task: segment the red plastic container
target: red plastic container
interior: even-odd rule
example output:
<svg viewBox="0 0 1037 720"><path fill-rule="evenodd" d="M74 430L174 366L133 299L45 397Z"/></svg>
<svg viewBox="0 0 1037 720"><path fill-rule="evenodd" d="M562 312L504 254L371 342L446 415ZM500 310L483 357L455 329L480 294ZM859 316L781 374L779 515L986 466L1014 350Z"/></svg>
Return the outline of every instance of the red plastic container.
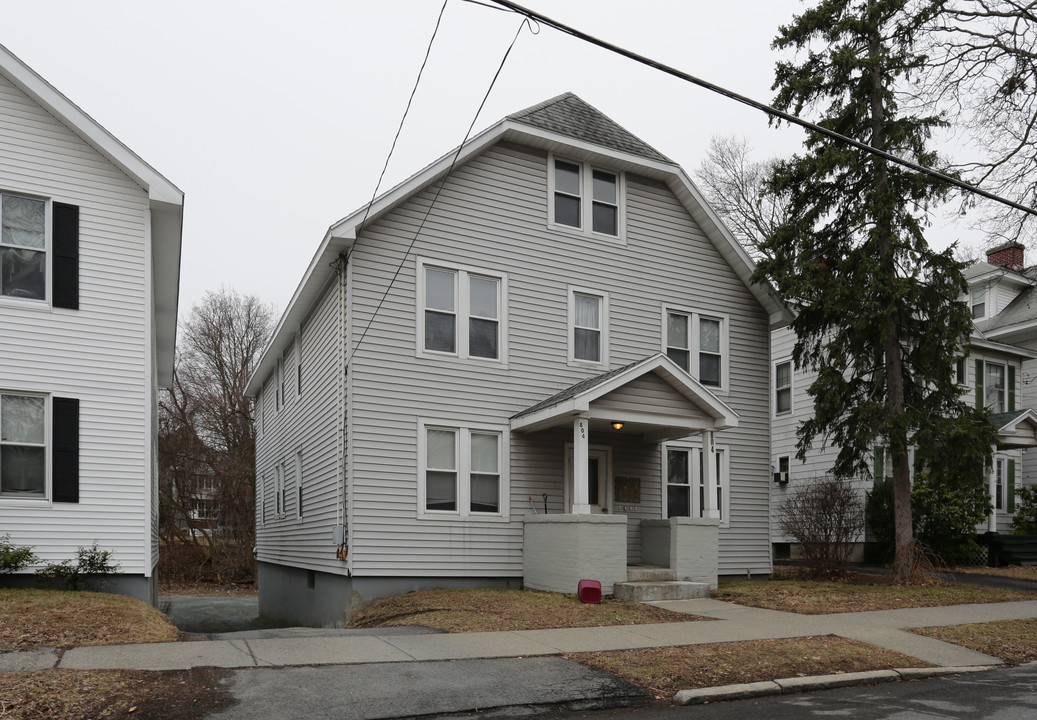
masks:
<svg viewBox="0 0 1037 720"><path fill-rule="evenodd" d="M601 600L601 582L593 580L584 579L579 581L578 586L578 597L581 602L592 604L600 604Z"/></svg>

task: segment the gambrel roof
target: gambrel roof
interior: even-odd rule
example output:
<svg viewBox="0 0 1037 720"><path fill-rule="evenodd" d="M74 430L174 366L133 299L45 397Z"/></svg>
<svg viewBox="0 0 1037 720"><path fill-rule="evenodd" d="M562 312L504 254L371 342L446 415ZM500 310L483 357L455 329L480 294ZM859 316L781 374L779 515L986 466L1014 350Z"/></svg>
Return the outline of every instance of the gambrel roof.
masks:
<svg viewBox="0 0 1037 720"><path fill-rule="evenodd" d="M364 206L331 226L306 271L249 383L247 393L254 396L276 364L276 358L284 351L335 272L333 267L340 255L348 253L362 230L405 201L499 142L511 142L560 154L575 161L600 164L612 170L633 173L662 182L669 188L740 279L766 311L772 328L791 321L791 314L770 285L751 283L754 263L717 214L709 207L700 191L681 167L658 152L572 93L566 93L504 118L374 200L370 207Z"/></svg>

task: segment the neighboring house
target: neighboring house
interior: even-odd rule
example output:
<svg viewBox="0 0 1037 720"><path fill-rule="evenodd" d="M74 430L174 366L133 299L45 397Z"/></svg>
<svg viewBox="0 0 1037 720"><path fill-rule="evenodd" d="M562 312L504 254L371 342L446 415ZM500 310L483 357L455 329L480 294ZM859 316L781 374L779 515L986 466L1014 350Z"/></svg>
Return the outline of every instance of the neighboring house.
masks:
<svg viewBox="0 0 1037 720"><path fill-rule="evenodd" d="M109 588L154 602L157 556L157 391L171 381L176 323L183 194L37 74L0 45L0 417L0 533L9 533L14 544L32 546L42 564L74 559L77 546L97 545L112 552L122 569ZM5 583L31 583L31 573L5 577Z"/></svg>
<svg viewBox="0 0 1037 720"><path fill-rule="evenodd" d="M1031 408L1037 406L1037 388L1032 387L1037 367L1037 296L1034 292L1037 269L1023 269L1023 246L1011 243L988 250L988 260L975 262L965 270L970 292L962 299L970 304L975 322L969 355L958 358L954 372L964 395L978 407L987 407L998 430L998 443L988 484L994 507L985 530L1008 532L1015 507L1015 486L1037 482L1037 460L1025 450L1037 446L1037 414ZM801 461L796 458L796 431L802 421L813 413L813 401L807 392L817 373L795 369L791 358L796 335L787 327L772 332L773 386L771 402L773 417L772 443L774 479L771 502L775 510L805 479L824 476L832 467L839 448L817 446ZM892 461L884 447L874 447L872 477L892 477ZM773 529L776 559L790 556L791 538L782 536L775 522ZM872 478L858 480L862 494L872 486Z"/></svg>
<svg viewBox="0 0 1037 720"><path fill-rule="evenodd" d="M676 577L714 583L718 574L770 573L769 484L768 333L788 315L767 287L750 284L751 262L680 167L570 93L507 117L328 230L246 391L257 399L257 550L261 613L313 624L340 624L359 606L391 594L429 587L520 586L575 592L579 578L599 579L606 593L627 578L627 564L667 564ZM702 463L703 447L713 449L713 461Z"/></svg>

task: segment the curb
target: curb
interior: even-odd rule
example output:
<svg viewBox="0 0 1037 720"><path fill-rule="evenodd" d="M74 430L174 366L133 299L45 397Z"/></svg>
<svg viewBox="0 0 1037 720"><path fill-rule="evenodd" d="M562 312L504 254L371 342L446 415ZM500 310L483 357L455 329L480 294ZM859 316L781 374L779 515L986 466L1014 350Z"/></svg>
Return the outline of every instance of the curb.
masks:
<svg viewBox="0 0 1037 720"><path fill-rule="evenodd" d="M679 691L674 697L674 703L681 706L776 695L785 695L799 692L913 680L991 670L998 666L976 666L923 668L909 668L778 679L767 681Z"/></svg>

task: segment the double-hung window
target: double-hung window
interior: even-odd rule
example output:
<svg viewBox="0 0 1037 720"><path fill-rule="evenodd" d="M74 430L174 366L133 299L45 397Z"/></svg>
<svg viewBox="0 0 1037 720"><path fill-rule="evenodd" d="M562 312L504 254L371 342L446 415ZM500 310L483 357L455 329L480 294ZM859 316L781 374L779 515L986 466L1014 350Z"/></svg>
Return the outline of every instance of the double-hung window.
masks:
<svg viewBox="0 0 1037 720"><path fill-rule="evenodd" d="M419 515L429 517L442 515L466 517L473 516L501 516L505 514L506 494L504 478L506 438L503 430L422 422L419 426L421 458L419 497Z"/></svg>
<svg viewBox="0 0 1037 720"><path fill-rule="evenodd" d="M725 316L712 316L680 309L668 308L663 311L663 350L670 359L704 385L722 389L726 387L727 365L727 320Z"/></svg>
<svg viewBox="0 0 1037 720"><path fill-rule="evenodd" d="M44 200L0 193L0 296L46 300L47 246L46 226L47 204Z"/></svg>
<svg viewBox="0 0 1037 720"><path fill-rule="evenodd" d="M1006 386L1005 381L1005 365L987 362L985 366L985 381L984 385L985 399L985 406L995 413L1000 413L1005 411Z"/></svg>
<svg viewBox="0 0 1037 720"><path fill-rule="evenodd" d="M45 499L47 495L47 407L46 398L42 396L2 393L0 397L0 496L35 499Z"/></svg>
<svg viewBox="0 0 1037 720"><path fill-rule="evenodd" d="M775 414L783 414L791 412L792 408L792 365L791 361L785 361L775 365Z"/></svg>
<svg viewBox="0 0 1037 720"><path fill-rule="evenodd" d="M438 355L504 362L506 354L505 301L506 297L506 279L505 275L418 260L419 283L418 354L432 356Z"/></svg>
<svg viewBox="0 0 1037 720"><path fill-rule="evenodd" d="M618 238L622 237L622 190L620 174L592 167L587 164L552 158L551 168L550 217L553 225L581 230L596 235Z"/></svg>
<svg viewBox="0 0 1037 720"><path fill-rule="evenodd" d="M678 443L667 443L663 447L666 494L665 499L666 517L701 517L705 516L706 492L710 493L715 507L720 511L721 524L726 526L729 518L729 486L726 448L717 448L713 458L716 482L707 488L707 469L703 464L704 454L701 448Z"/></svg>
<svg viewBox="0 0 1037 720"><path fill-rule="evenodd" d="M972 290L971 299L972 318L976 319L983 319L986 315L986 286L977 286Z"/></svg>
<svg viewBox="0 0 1037 720"><path fill-rule="evenodd" d="M608 295L575 288L569 288L570 363L585 364L608 365Z"/></svg>

